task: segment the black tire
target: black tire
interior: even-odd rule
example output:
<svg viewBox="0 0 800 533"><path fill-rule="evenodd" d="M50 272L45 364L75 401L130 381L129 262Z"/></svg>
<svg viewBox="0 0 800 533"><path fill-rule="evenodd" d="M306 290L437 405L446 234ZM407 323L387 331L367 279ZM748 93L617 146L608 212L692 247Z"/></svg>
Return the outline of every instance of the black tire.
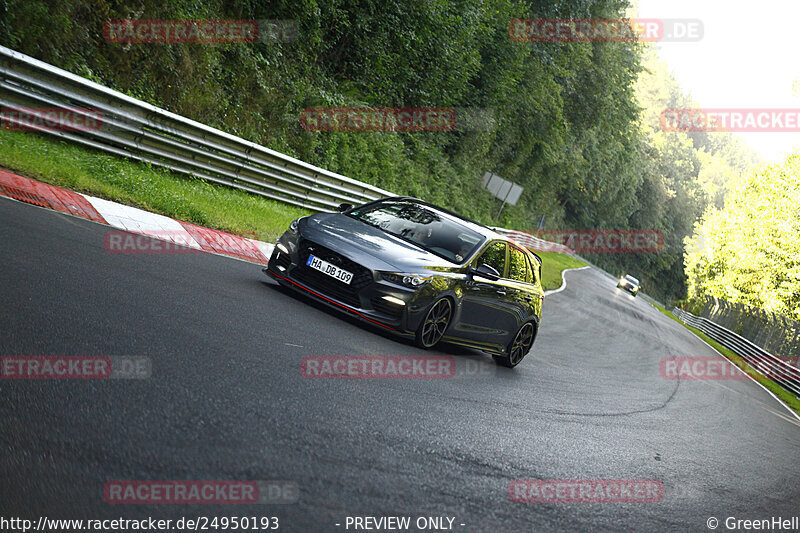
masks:
<svg viewBox="0 0 800 533"><path fill-rule="evenodd" d="M521 326L512 340L507 347L505 356L493 355L495 362L499 365L511 368L515 367L520 363L530 350L535 340L537 329L535 323L531 322L527 322Z"/></svg>
<svg viewBox="0 0 800 533"><path fill-rule="evenodd" d="M452 319L453 311L452 304L448 298L442 298L432 304L416 332L415 339L417 346L427 349L433 348L440 341L447 329Z"/></svg>

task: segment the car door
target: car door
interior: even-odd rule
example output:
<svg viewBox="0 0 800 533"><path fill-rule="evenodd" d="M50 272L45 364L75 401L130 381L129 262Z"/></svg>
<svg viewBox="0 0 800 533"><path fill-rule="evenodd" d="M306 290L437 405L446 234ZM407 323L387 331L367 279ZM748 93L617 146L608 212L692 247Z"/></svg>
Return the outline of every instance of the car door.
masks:
<svg viewBox="0 0 800 533"><path fill-rule="evenodd" d="M488 243L472 264L473 269L484 263L496 269L501 278L497 280L492 280L476 274L466 281L459 315L455 326L458 336L473 341L477 344L486 345L496 348L508 344L509 335L513 335L518 320L515 300L517 296L517 289L510 286L507 279L509 247L505 241L498 240Z"/></svg>

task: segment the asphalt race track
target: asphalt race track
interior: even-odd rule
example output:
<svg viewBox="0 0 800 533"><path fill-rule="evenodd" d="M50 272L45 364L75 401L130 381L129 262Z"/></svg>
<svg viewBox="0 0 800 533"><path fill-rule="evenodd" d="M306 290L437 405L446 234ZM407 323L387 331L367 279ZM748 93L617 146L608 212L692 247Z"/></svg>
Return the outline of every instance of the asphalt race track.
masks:
<svg viewBox="0 0 800 533"><path fill-rule="evenodd" d="M174 518L184 516L279 516L282 531L345 531L346 516L454 516L453 531L705 531L708 517L758 519L800 515L800 424L783 406L750 380L684 381L662 379L658 362L666 356L715 355L712 349L641 300L615 289L614 282L592 269L566 273L567 289L545 299L543 324L531 355L515 370L497 368L489 356L454 347L428 353L280 289L262 274L258 265L206 254L130 255L105 253L103 246L104 226L2 198L0 204L0 355L133 355L151 358L152 378L140 380L1 380L0 390L0 515L33 518ZM300 489L300 502L288 505L114 505L104 502L103 485L110 480L292 480ZM451 379L305 379L299 370L302 357L312 355L435 355L455 356L458 372ZM665 494L659 503L520 503L509 500L509 484L516 479L644 479L661 481Z"/></svg>

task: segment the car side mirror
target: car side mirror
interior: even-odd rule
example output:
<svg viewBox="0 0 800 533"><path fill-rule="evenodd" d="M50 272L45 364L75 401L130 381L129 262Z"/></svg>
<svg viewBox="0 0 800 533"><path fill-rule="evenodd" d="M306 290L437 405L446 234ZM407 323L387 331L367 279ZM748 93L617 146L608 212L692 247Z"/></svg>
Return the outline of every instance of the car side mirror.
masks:
<svg viewBox="0 0 800 533"><path fill-rule="evenodd" d="M495 281L500 280L500 275L498 271L490 265L486 264L482 264L476 268L471 269L470 274L476 275Z"/></svg>
<svg viewBox="0 0 800 533"><path fill-rule="evenodd" d="M354 206L353 204L347 203L341 203L336 209L340 212L344 212L349 210L353 208Z"/></svg>

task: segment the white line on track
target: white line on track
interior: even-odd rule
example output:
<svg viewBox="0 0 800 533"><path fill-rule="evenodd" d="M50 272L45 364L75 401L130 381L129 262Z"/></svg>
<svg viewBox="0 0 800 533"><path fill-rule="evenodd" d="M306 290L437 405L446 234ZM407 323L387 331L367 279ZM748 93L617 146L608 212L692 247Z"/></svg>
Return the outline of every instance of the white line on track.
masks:
<svg viewBox="0 0 800 533"><path fill-rule="evenodd" d="M566 269L562 270L561 274L562 280L562 285L558 289L545 291L545 296L558 293L562 291L566 288L566 280L564 276L567 271L574 271L588 269L592 267L588 266Z"/></svg>
<svg viewBox="0 0 800 533"><path fill-rule="evenodd" d="M799 422L800 420L800 415L774 394L762 384L739 367L704 340L689 330L697 338L713 350L718 355L747 377L771 396L790 412Z"/></svg>

